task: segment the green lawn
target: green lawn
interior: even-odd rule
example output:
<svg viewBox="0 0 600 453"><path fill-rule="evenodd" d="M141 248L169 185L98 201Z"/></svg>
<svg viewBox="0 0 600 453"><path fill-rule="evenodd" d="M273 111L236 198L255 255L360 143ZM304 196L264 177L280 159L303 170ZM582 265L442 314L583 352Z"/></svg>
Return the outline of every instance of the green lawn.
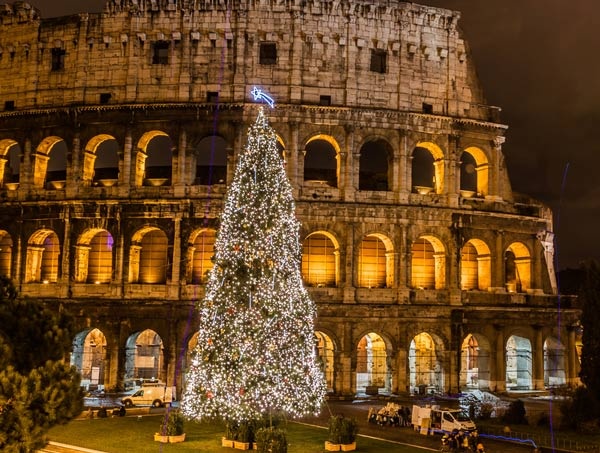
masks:
<svg viewBox="0 0 600 453"><path fill-rule="evenodd" d="M186 441L179 444L165 444L153 441L153 434L159 430L164 416L146 416L138 418L134 416L97 419L73 420L69 424L52 428L49 433L49 439L53 441L113 453L176 452L231 453L239 450L221 447L221 438L224 432L223 426L215 423L199 423L185 422ZM287 428L288 442L288 453L322 453L327 435L326 429L293 423L289 423ZM420 450L416 447L409 447L368 438L358 437L357 442L357 451L373 453L408 453Z"/></svg>

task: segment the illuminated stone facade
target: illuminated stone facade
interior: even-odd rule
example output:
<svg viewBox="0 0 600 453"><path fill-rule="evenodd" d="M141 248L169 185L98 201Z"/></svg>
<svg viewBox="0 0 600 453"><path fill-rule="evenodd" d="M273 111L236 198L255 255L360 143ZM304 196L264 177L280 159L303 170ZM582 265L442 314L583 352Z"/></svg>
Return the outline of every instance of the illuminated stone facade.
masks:
<svg viewBox="0 0 600 453"><path fill-rule="evenodd" d="M22 296L36 297L74 312L79 328L70 360L81 370L86 385L121 389L128 378L155 377L181 385L195 331L195 303L202 295L224 193L257 108L249 91L257 85L273 96L278 104L267 113L279 136L302 224L303 276L318 306L317 337L332 395L381 392L534 389L578 383L578 311L572 298L557 298L553 264L552 216L548 208L511 190L502 151L506 126L499 122L499 109L486 105L470 53L458 24L459 12L390 0L108 0L103 13L44 19L24 2L1 6L0 57L4 74L0 83L0 200L0 271L13 277Z"/></svg>

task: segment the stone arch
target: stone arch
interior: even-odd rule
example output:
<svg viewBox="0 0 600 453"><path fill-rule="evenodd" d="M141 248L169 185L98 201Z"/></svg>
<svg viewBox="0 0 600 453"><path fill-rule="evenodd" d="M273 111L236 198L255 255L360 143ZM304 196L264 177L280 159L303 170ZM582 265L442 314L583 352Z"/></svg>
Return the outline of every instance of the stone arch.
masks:
<svg viewBox="0 0 600 453"><path fill-rule="evenodd" d="M324 231L316 231L311 233L304 239L302 247L302 275L305 282L308 286L329 287L337 287L339 280L339 245L336 239L331 233Z"/></svg>
<svg viewBox="0 0 600 453"><path fill-rule="evenodd" d="M391 182L392 165L391 165L393 153L391 146L386 140L378 138L366 141L361 147L360 151L359 168L359 190L380 191L386 191L390 190Z"/></svg>
<svg viewBox="0 0 600 453"><path fill-rule="evenodd" d="M359 340L356 346L356 393L378 394L381 391L388 394L391 390L391 368L389 363L391 347L383 336L375 332L371 331L362 336Z"/></svg>
<svg viewBox="0 0 600 453"><path fill-rule="evenodd" d="M85 185L94 185L111 186L116 184L118 180L119 168L118 143L114 136L107 134L100 134L91 138L85 146L84 151L82 180Z"/></svg>
<svg viewBox="0 0 600 453"><path fill-rule="evenodd" d="M97 328L92 328L79 332L74 336L70 364L75 367L80 374L81 378L81 385L86 391L99 390L103 390L104 388L107 360L107 343L106 338L103 332Z"/></svg>
<svg viewBox="0 0 600 453"><path fill-rule="evenodd" d="M412 167L411 175L413 191L422 194L426 194L432 191L438 194L442 193L444 189L444 178L445 174L444 165L444 154L440 147L434 143L426 141L422 141L417 143L412 153Z"/></svg>
<svg viewBox="0 0 600 453"><path fill-rule="evenodd" d="M228 152L229 145L223 137L216 135L213 135L202 138L198 143L195 154L196 163L193 184L198 185L202 185L225 184L227 180L227 174Z"/></svg>
<svg viewBox="0 0 600 453"><path fill-rule="evenodd" d="M60 244L59 239L55 232L49 229L42 229L33 233L28 241L24 281L27 283L32 282L37 282L46 284L58 282L60 263L59 265L60 249Z"/></svg>
<svg viewBox="0 0 600 453"><path fill-rule="evenodd" d="M377 288L392 287L394 284L393 278L394 274L394 251L392 241L385 235L378 233L371 233L363 237L359 246L357 277L357 287Z"/></svg>
<svg viewBox="0 0 600 453"><path fill-rule="evenodd" d="M209 228L201 228L193 232L190 237L187 248L187 264L186 275L191 283L200 284L207 282L208 273L213 267L213 262L214 248L216 237L216 230Z"/></svg>
<svg viewBox="0 0 600 453"><path fill-rule="evenodd" d="M317 347L316 347L318 359L320 360L322 370L325 378L327 391L333 393L335 392L335 351L336 349L335 344L330 335L318 329L315 333Z"/></svg>
<svg viewBox="0 0 600 453"><path fill-rule="evenodd" d="M486 243L480 239L474 238L467 241L461 249L460 284L462 290L487 290L491 285L491 259L490 250Z"/></svg>
<svg viewBox="0 0 600 453"><path fill-rule="evenodd" d="M444 349L442 340L437 335L426 332L420 332L412 338L409 349L409 359L408 363L409 371L409 392L423 394L442 392L444 388L444 373L442 356Z"/></svg>
<svg viewBox="0 0 600 453"><path fill-rule="evenodd" d="M66 143L61 137L55 136L48 136L40 142L33 157L34 161L33 166L33 183L36 188L43 188L47 182L50 188L56 189L60 189L64 188L66 179L67 157L67 147Z"/></svg>
<svg viewBox="0 0 600 453"><path fill-rule="evenodd" d="M168 240L166 234L159 227L147 226L137 231L134 235L130 249L129 272L129 281L132 283L155 284L166 284L168 260Z"/></svg>
<svg viewBox="0 0 600 453"><path fill-rule="evenodd" d="M75 269L74 280L77 282L83 282L99 284L110 283L112 279L113 263L113 250L114 240L111 234L107 230L99 228L93 228L85 231L79 238L75 247Z"/></svg>
<svg viewBox="0 0 600 453"><path fill-rule="evenodd" d="M11 236L8 232L4 230L0 230L0 276L12 277L12 257L13 241Z"/></svg>
<svg viewBox="0 0 600 453"><path fill-rule="evenodd" d="M445 257L445 248L442 242L436 237L429 235L421 235L411 246L411 287L419 289L443 289L445 285L446 262Z"/></svg>
<svg viewBox="0 0 600 453"><path fill-rule="evenodd" d="M17 183L19 182L20 161L20 146L15 140L9 139L0 140L0 181L5 188L6 184ZM17 153L17 159L14 158L15 150Z"/></svg>
<svg viewBox="0 0 600 453"><path fill-rule="evenodd" d="M338 142L332 136L323 134L319 134L313 136L307 140L304 152L304 183L311 183L326 184L332 187L338 187L340 171L340 161L339 157L340 149Z"/></svg>
<svg viewBox="0 0 600 453"><path fill-rule="evenodd" d="M531 255L527 246L520 242L514 242L507 247L504 255L505 265L505 284L507 292L526 292L531 286Z"/></svg>
<svg viewBox="0 0 600 453"><path fill-rule="evenodd" d="M475 389L489 389L491 358L491 347L488 338L478 333L470 333L465 336L461 346L461 360L460 383L460 388Z"/></svg>
<svg viewBox="0 0 600 453"><path fill-rule="evenodd" d="M566 354L565 347L559 339L550 335L544 342L544 384L546 388L558 387L566 385L565 356Z"/></svg>
<svg viewBox="0 0 600 453"><path fill-rule="evenodd" d="M157 379L162 382L166 382L166 370L164 366L164 347L162 339L158 333L151 329L147 329L142 331L134 333L127 339L125 351L125 379L139 378L146 379Z"/></svg>
<svg viewBox="0 0 600 453"><path fill-rule="evenodd" d="M475 146L471 146L464 149L461 155L460 174L460 184L461 194L469 196L476 194L480 196L485 196L489 194L489 161L485 152L481 149ZM473 194L467 192L474 192Z"/></svg>
<svg viewBox="0 0 600 453"><path fill-rule="evenodd" d="M528 390L532 389L533 375L532 351L530 339L516 335L511 335L506 342L506 386L507 390Z"/></svg>
<svg viewBox="0 0 600 453"><path fill-rule="evenodd" d="M137 143L137 149L135 161L135 186L141 186L144 184L152 186L168 185L171 184L172 174L172 164L174 145L169 135L165 132L157 130L154 130L144 133Z"/></svg>

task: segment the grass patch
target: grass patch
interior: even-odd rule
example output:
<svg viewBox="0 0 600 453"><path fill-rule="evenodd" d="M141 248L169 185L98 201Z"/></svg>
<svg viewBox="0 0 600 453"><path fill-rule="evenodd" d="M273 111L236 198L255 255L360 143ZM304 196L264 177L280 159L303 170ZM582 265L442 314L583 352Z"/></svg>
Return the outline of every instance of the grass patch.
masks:
<svg viewBox="0 0 600 453"><path fill-rule="evenodd" d="M139 419L135 417L120 417L97 419L74 420L65 425L56 426L49 431L49 439L53 441L113 453L177 452L230 453L238 450L221 447L221 438L224 433L224 426L220 423L207 423L185 422L186 441L178 444L162 444L153 440L154 433L159 431L164 416L144 416ZM293 423L287 425L288 453L323 453L327 433L326 429ZM358 451L367 451L371 453L388 453L392 451L399 453L408 453L417 451L416 447L408 447L373 439L359 437L357 441Z"/></svg>

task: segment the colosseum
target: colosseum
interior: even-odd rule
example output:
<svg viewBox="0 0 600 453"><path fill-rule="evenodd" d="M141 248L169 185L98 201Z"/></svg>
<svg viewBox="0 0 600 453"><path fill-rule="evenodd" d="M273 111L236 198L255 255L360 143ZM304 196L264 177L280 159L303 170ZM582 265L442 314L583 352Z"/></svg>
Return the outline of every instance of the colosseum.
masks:
<svg viewBox="0 0 600 453"><path fill-rule="evenodd" d="M487 104L456 11L391 0L107 0L103 12L46 19L26 2L0 5L0 60L4 69L0 85L0 272L12 277L21 295L73 313L78 327L69 361L80 371L85 388L122 389L128 380L148 377L175 383L181 393L189 351L195 343L196 303L202 298L224 196L238 156L259 107L250 92L259 86L277 101L267 115L278 136L301 222L302 276L318 308L315 332L330 395L454 392L475 389L497 391L538 390L578 384L580 346L577 299L558 296L554 265L552 212L543 204L512 191L502 149L507 128L500 120L500 109Z"/></svg>

